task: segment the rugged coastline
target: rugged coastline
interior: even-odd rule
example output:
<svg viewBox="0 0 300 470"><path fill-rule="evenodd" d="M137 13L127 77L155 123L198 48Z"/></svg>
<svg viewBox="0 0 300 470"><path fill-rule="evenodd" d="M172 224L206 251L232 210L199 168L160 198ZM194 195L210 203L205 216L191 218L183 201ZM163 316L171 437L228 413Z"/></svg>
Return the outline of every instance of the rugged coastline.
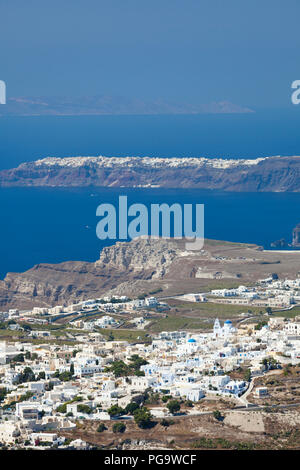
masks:
<svg viewBox="0 0 300 470"><path fill-rule="evenodd" d="M30 162L23 163L16 168L0 171L0 187L125 187L129 188L142 187L191 188L244 192L300 192L300 156L279 156L251 159L214 159L200 157L196 158L129 157L99 157L68 157L62 158L50 157Z"/></svg>
<svg viewBox="0 0 300 470"><path fill-rule="evenodd" d="M0 281L0 311L12 308L27 309L36 306L45 306L66 305L70 303L98 297L102 294L135 296L160 289L162 296L176 295L191 292L205 292L208 288L221 284L223 286L251 282L270 276L274 272L283 277L297 276L299 272L299 256L293 252L289 253L265 252L257 245L245 244L211 240L205 240L204 249L197 251L186 251L184 240L144 239L140 238L127 242L118 242L112 246L103 248L98 260L94 262L70 261L57 264L41 263L23 273L8 273L4 279Z"/></svg>

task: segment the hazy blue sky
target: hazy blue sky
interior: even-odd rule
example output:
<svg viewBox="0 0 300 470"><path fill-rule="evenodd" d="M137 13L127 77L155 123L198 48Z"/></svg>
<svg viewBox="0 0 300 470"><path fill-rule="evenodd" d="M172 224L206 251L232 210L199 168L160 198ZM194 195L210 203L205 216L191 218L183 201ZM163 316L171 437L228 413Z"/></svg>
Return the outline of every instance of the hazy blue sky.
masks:
<svg viewBox="0 0 300 470"><path fill-rule="evenodd" d="M73 96L101 94L117 95L147 99L161 98L167 100L206 103L216 100L229 100L238 104L260 107L277 107L290 106L290 86L292 81L300 78L300 45L299 22L300 0L97 0L0 0L0 78L7 82L8 96L68 95Z"/></svg>

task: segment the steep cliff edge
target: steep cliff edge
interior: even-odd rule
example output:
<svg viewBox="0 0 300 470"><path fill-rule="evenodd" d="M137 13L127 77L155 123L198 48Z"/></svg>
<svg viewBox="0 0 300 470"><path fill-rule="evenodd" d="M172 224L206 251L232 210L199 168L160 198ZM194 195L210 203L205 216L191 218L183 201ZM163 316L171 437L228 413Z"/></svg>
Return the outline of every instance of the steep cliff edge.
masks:
<svg viewBox="0 0 300 470"><path fill-rule="evenodd" d="M138 157L85 157L47 158L22 164L14 169L0 171L0 186L75 187L85 187L89 186L102 187L149 187L191 188L214 189L228 191L267 191L282 192L287 191L300 192L300 156L293 157L276 157L260 158L253 160L235 160L196 158L160 158Z"/></svg>
<svg viewBox="0 0 300 470"><path fill-rule="evenodd" d="M136 297L142 293L150 294L157 289L164 291L160 294L164 296L194 292L205 292L211 288L220 284L224 286L239 283L253 282L259 279L267 277L275 271L282 278L295 278L300 271L300 253L291 253L263 252L255 245L251 245L209 240L205 240L204 249L199 251L185 251L185 240L137 239L130 242L119 242L102 250L100 258L95 263L74 261L65 262L58 264L39 264L23 273L8 273L4 280L0 282L0 310L5 311L9 308L29 309L34 306L43 306L66 305L82 300L99 297L106 293Z"/></svg>
<svg viewBox="0 0 300 470"><path fill-rule="evenodd" d="M98 296L105 291L115 288L122 283L139 279L143 280L160 279L166 274L170 265L180 250L176 242L161 240L148 240L138 239L129 243L119 242L114 246L103 248L99 259L94 263L73 261L56 264L39 264L24 273L8 273L3 281L0 281L0 310L12 306L21 306L25 308L35 305L46 306L71 303L76 301Z"/></svg>
<svg viewBox="0 0 300 470"><path fill-rule="evenodd" d="M179 242L175 242L170 240L154 239L146 239L140 238L128 243L119 242L112 247L104 247L101 253L100 258L94 265L102 270L109 269L114 269L120 271L140 273L143 278L146 273L151 273L151 278L161 278L166 274L171 263L181 252Z"/></svg>

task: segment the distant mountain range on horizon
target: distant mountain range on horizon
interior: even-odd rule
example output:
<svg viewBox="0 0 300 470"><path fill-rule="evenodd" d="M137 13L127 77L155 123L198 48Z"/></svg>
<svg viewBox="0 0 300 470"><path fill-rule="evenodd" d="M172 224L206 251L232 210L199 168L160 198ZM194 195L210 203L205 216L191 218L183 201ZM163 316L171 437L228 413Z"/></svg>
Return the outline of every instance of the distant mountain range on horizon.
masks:
<svg viewBox="0 0 300 470"><path fill-rule="evenodd" d="M225 100L206 104L176 103L167 101L161 99L150 101L105 95L98 95L96 96L90 96L73 98L69 97L13 97L7 98L7 104L0 107L0 116L24 116L47 115L149 115L172 114L242 114L255 112L254 110L247 107L235 104Z"/></svg>

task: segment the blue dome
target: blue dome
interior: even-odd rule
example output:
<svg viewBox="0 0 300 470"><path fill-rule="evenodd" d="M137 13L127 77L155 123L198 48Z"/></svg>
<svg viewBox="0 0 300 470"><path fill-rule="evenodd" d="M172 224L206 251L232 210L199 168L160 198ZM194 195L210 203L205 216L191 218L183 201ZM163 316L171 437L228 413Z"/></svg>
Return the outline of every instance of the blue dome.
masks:
<svg viewBox="0 0 300 470"><path fill-rule="evenodd" d="M225 324L231 324L233 323L229 320L227 320L226 319Z"/></svg>
<svg viewBox="0 0 300 470"><path fill-rule="evenodd" d="M190 343L195 343L196 341L196 340L192 338L187 341Z"/></svg>

